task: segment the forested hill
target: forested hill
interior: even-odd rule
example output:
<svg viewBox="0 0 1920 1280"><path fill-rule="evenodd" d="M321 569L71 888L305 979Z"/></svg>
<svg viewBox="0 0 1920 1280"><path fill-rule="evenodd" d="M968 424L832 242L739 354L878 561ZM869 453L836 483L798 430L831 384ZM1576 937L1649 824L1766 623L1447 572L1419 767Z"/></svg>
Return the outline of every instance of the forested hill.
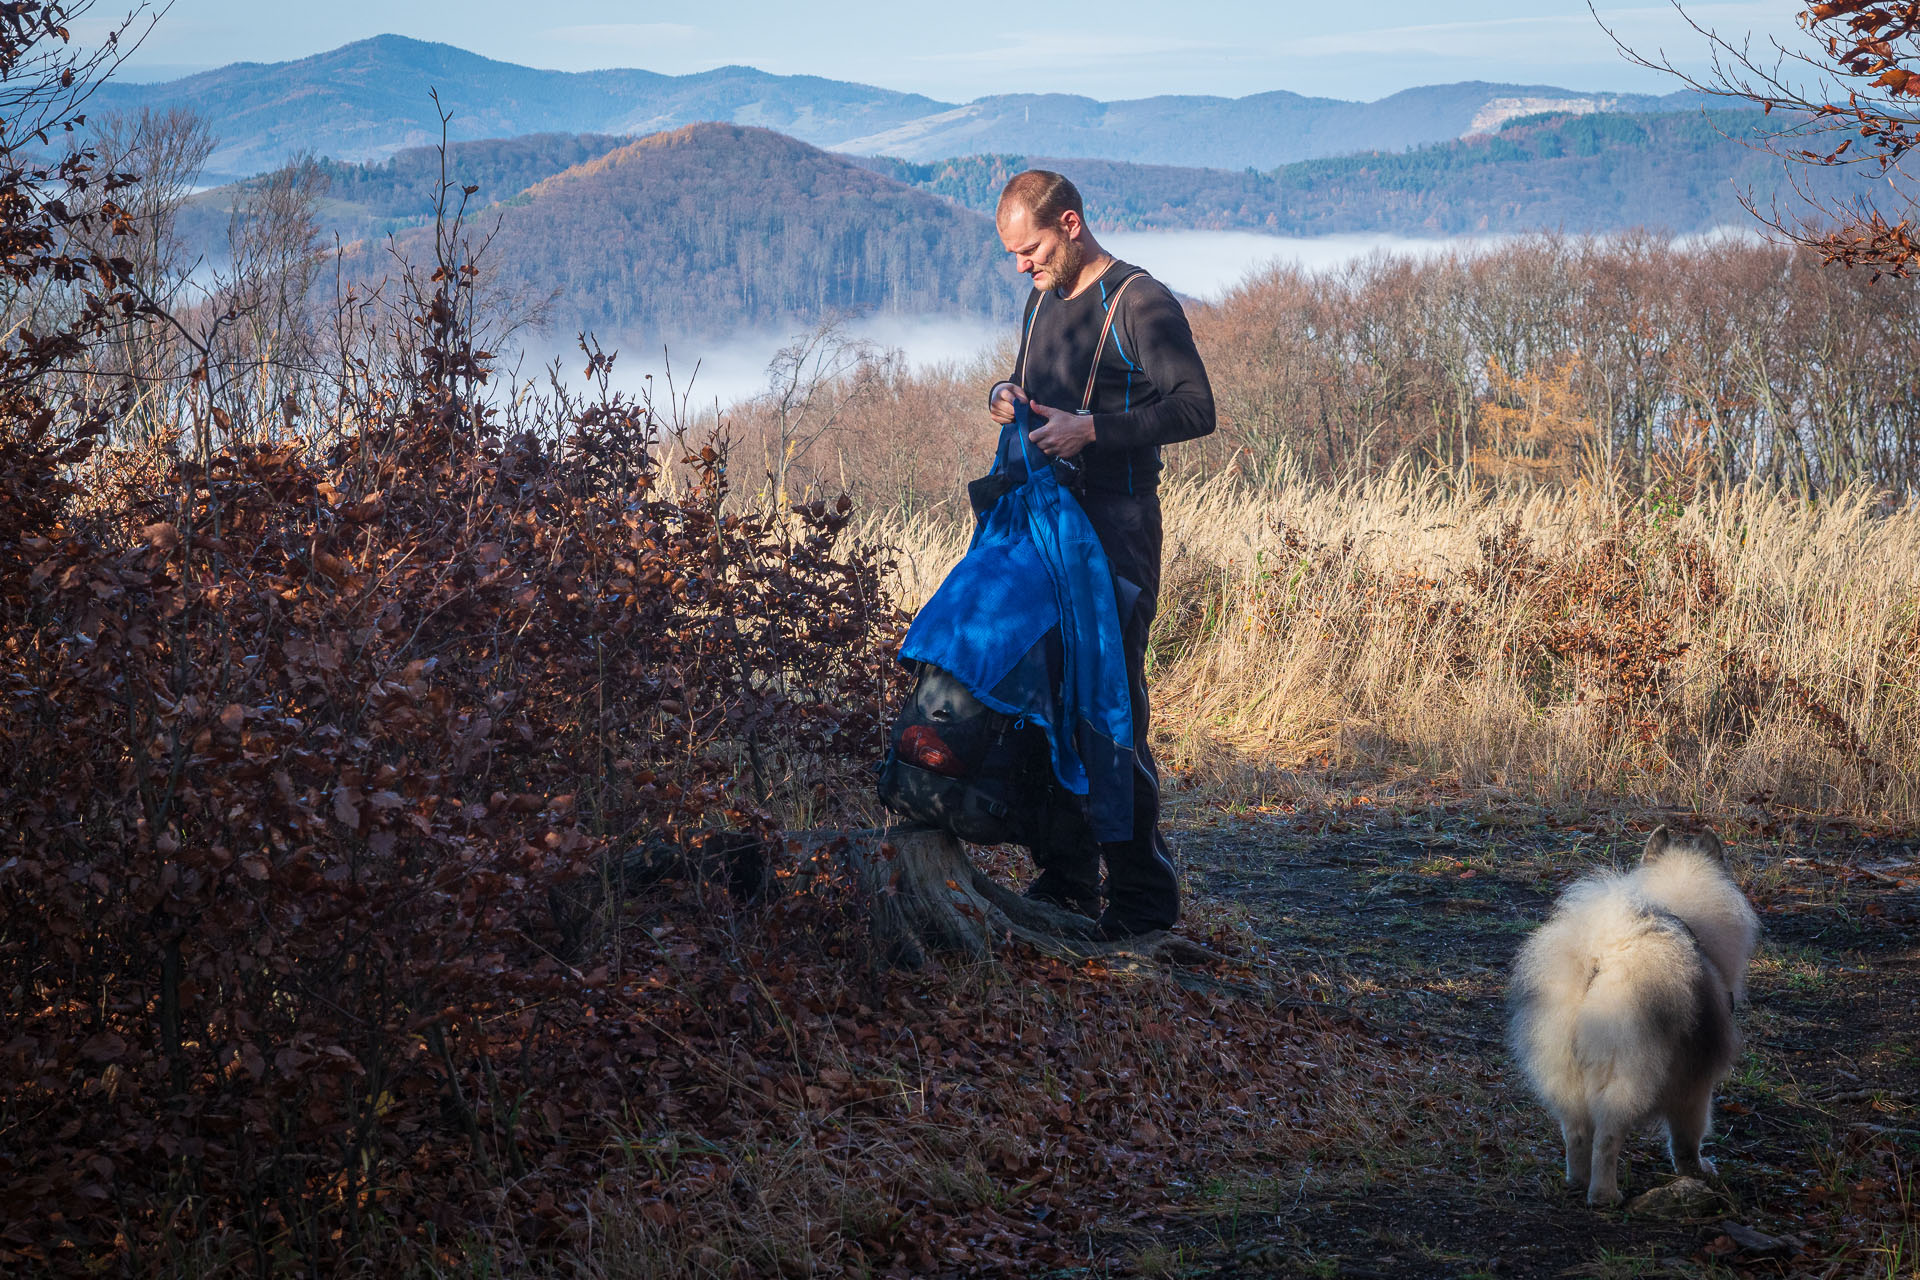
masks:
<svg viewBox="0 0 1920 1280"><path fill-rule="evenodd" d="M1011 314L1023 293L986 218L767 129L704 123L634 141L539 182L511 199L476 213L476 224L499 227L487 255L490 273L505 289L525 295L558 292L554 321L560 332L584 326L630 338L696 337L842 312ZM401 234L402 252L417 255L428 246L426 231Z"/></svg>
<svg viewBox="0 0 1920 1280"><path fill-rule="evenodd" d="M1086 196L1095 225L1130 229L1239 228L1302 235L1376 231L1428 235L1535 230L1600 231L1646 226L1681 232L1752 221L1737 198L1749 189L1763 202L1792 196L1782 162L1750 145L1757 112L1549 115L1512 121L1495 134L1416 149L1301 162L1265 172L1157 166L1027 155L981 155L923 165L879 156L859 163L969 208L989 212L1006 177L1030 165L1060 169L1071 176ZM1845 178L1814 172L1802 177L1827 185Z"/></svg>
<svg viewBox="0 0 1920 1280"><path fill-rule="evenodd" d="M634 141L614 136L557 134L451 144L445 166L450 181L479 187L468 206L475 226L501 226L490 260L521 295L559 294L556 324L633 335L690 337L818 318L832 311L1009 313L1021 295L987 218L1005 176L1033 162L1064 169L1083 187L1096 227L1252 229L1287 234L1386 232L1421 235L1536 230L1605 231L1646 225L1679 233L1750 221L1737 196L1749 187L1764 202L1785 186L1780 162L1742 143L1753 113L1544 116L1512 122L1495 135L1402 153L1306 162L1260 173L1003 155L978 156L926 165L887 159L853 161L763 129L707 123ZM420 148L372 165L320 161L329 189L318 210L328 236L372 242L392 231L416 246L443 171L436 151ZM179 223L196 256L219 261L235 188L195 196ZM367 246L368 271L382 258Z"/></svg>
<svg viewBox="0 0 1920 1280"><path fill-rule="evenodd" d="M1750 188L1764 200L1787 187L1781 164L1750 146L1754 113L1544 116L1513 121L1493 135L1400 153L1380 153L1295 164L1264 173L1013 154L977 155L925 164L884 157L850 159L850 163L988 215L1007 176L1030 165L1064 169L1087 193L1096 226L1136 229L1250 229L1293 234L1387 231L1430 233L1556 229L1598 231L1641 225L1688 231L1745 220L1736 195ZM325 231L350 241L415 226L428 217L443 170L435 148L414 148L377 163L317 162L329 187L320 211ZM477 186L472 208L509 201L536 184L633 143L617 135L543 134L449 144L445 170L450 181ZM200 255L218 261L236 188L230 185L195 195L182 216L182 230ZM841 164L840 158L805 149L808 165Z"/></svg>
<svg viewBox="0 0 1920 1280"><path fill-rule="evenodd" d="M546 133L447 144L444 167L438 147L409 148L379 163L354 163L324 158L314 163L327 177L328 197L376 222L416 223L431 210L436 192L444 180L478 188L471 199L483 204L505 200L552 176L631 144L635 139L624 135Z"/></svg>
<svg viewBox="0 0 1920 1280"><path fill-rule="evenodd" d="M323 179L324 196L315 212L325 237L345 242L376 238L419 225L432 217L435 199L443 181L452 184L451 200L460 200L459 187L476 187L467 204L472 211L510 199L543 180L633 143L630 137L599 134L544 133L516 137L447 143L444 165L438 147L411 147L380 162L357 163L322 157L311 162ZM188 199L178 216L177 233L191 256L218 263L226 256L229 216L237 202L244 202L250 189L268 180L264 177L204 189Z"/></svg>
<svg viewBox="0 0 1920 1280"><path fill-rule="evenodd" d="M1236 98L1182 94L1108 102L1075 95L1010 92L955 105L916 94L811 76L784 76L735 65L678 77L633 68L567 73L498 62L453 46L387 35L282 64L239 63L162 84L109 83L99 90L90 112L186 106L216 122L221 141L207 168L215 178L245 177L272 169L303 153L366 161L440 140L442 124L428 87L450 113L448 135L457 141L550 132L644 135L706 120L773 128L809 143L851 154L889 154L917 160L1006 150L1151 163L1270 168L1281 163L1371 149L1395 150L1490 129L1517 115L1544 110L1652 111L1699 103L1697 94L1651 96L1580 92L1549 86L1473 82L1417 87L1369 103L1312 97L1279 90Z"/></svg>

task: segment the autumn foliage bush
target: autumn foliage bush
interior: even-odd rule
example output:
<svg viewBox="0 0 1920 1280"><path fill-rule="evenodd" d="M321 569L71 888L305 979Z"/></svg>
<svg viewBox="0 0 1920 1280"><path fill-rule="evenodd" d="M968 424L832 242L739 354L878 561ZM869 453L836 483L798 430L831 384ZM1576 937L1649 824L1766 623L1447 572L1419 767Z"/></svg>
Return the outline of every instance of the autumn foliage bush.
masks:
<svg viewBox="0 0 1920 1280"><path fill-rule="evenodd" d="M1337 1104L1361 1036L1308 1005L1247 1005L1154 982L1132 994L1074 967L1028 957L996 975L888 973L862 961L861 907L826 860L781 851L750 914L698 872L641 899L612 893L589 946L563 936L551 900L641 838L689 847L714 826L779 839L756 791L793 770L827 811L871 756L895 624L874 588L882 563L843 539L849 512L812 503L777 516L728 509L723 454L705 447L662 460L620 404L580 405L557 443L500 438L450 374L391 388L390 415L319 457L295 442L226 452L146 499L120 543L59 522L8 530L8 715L0 948L15 1029L0 1058L1 1192L36 1209L0 1230L6 1263L66 1273L397 1273L574 1266L604 1276L989 1273L1078 1259L1102 1214L1149 1205L1228 1151L1296 1155L1364 1122ZM428 299L424 368L471 371L476 359Z"/></svg>
<svg viewBox="0 0 1920 1280"><path fill-rule="evenodd" d="M6 164L0 230L14 284L64 286L76 304L59 333L17 332L0 351L0 983L7 1031L0 1041L0 1271L391 1270L498 1233L505 1250L538 1248L617 1117L646 1114L675 1081L621 1055L626 1028L602 1014L608 993L641 958L559 937L549 895L641 840L695 849L702 831L771 836L773 795L794 772L824 786L873 752L896 633L873 550L845 545L847 503L762 513L729 505L724 453L665 435L646 409L616 398L564 402L556 420L505 423L480 395L489 361L462 326L471 266L443 261L412 307L400 360L365 421L328 431L326 447L292 437L173 454L139 486L96 486L80 504L75 483L112 409L63 394L61 373L119 318L139 312L110 259L73 257L56 188L90 181L83 157L57 172ZM42 28L0 28L0 44L57 40L58 11L44 6ZM710 928L725 915L695 874L682 904Z"/></svg>
<svg viewBox="0 0 1920 1280"><path fill-rule="evenodd" d="M221 455L207 471L181 467L182 492L152 497L138 544L102 545L56 523L8 529L6 848L0 910L17 1034L6 1044L16 1115L61 1138L34 1150L13 1189L68 1209L16 1224L25 1254L143 1251L181 1235L158 1219L176 1179L218 1226L310 1256L365 1227L376 1193L459 1170L487 1188L496 1161L524 1175L542 1138L520 1113L532 1089L564 1105L591 1072L550 1003L578 996L579 974L552 960L547 892L604 850L649 834L688 835L710 823L757 831L769 823L745 778L744 753L830 757L873 738L884 627L868 562L825 559L844 514L804 510L800 533L717 511L718 455L694 454L695 486L674 500L649 496L644 451L627 488L595 483L580 460L618 441L621 415L584 421L557 447L497 440L442 388L417 387L327 467L294 443Z"/></svg>

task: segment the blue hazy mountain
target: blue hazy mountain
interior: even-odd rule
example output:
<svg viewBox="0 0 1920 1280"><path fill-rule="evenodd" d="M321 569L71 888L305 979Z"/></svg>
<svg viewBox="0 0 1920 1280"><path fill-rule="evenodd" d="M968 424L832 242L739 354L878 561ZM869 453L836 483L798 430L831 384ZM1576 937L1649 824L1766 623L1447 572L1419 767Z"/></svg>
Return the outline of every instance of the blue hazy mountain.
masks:
<svg viewBox="0 0 1920 1280"><path fill-rule="evenodd" d="M1541 112L1658 111L1698 104L1695 94L1654 96L1582 93L1553 87L1473 82L1411 89L1374 102L1351 102L1279 91L1238 98L1174 95L1108 103L1071 95L998 95L963 104L819 77L775 75L738 65L679 77L632 69L569 73L534 69L482 57L453 46L388 35L285 63L239 63L161 84L110 82L98 92L95 111L186 105L210 119L221 141L208 166L210 175L232 177L264 172L305 151L342 160L372 160L440 140L442 126L428 90L451 112L447 134L456 141L554 132L641 136L710 120L768 128L824 149L918 160L1001 152L1238 169L1367 151L1393 151L1495 129L1510 118Z"/></svg>

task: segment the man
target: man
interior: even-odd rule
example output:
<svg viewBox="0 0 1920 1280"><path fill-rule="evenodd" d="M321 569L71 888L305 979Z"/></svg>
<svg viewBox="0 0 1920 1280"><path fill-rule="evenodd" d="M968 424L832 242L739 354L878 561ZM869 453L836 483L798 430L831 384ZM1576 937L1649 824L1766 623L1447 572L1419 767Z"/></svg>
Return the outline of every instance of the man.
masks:
<svg viewBox="0 0 1920 1280"><path fill-rule="evenodd" d="M1099 917L1104 934L1120 937L1171 927L1178 917L1178 880L1158 825L1158 777L1147 743L1149 707L1143 672L1149 629L1157 609L1163 534L1157 489L1161 446L1204 436L1215 428L1211 389L1182 308L1167 287L1103 250L1086 225L1081 197L1072 183L1058 173L1032 169L1014 176L1001 192L996 221L1002 243L1035 287L1026 304L1021 345L1013 375L989 391L990 416L1001 425L1011 422L1020 401L1030 405L1032 444L1051 458L1074 461L1085 488L1079 499L1117 575L1141 589L1137 604L1122 622L1134 735L1134 835L1129 842L1096 845L1083 817L1069 804L1054 805L1051 829L1033 848L1040 872L1028 895L1090 915L1100 906L1099 862L1103 854L1107 865L1106 904Z"/></svg>

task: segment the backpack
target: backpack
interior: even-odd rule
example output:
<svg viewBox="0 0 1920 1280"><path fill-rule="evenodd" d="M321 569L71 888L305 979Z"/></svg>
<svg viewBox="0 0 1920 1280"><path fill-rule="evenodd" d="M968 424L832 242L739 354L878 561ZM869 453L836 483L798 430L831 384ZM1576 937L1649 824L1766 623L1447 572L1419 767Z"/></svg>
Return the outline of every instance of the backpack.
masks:
<svg viewBox="0 0 1920 1280"><path fill-rule="evenodd" d="M878 791L883 804L904 817L946 830L962 840L979 844L1033 844L1046 812L1051 775L1045 738L1040 729L1026 720L989 709L948 672L930 663L921 663L907 705L894 724L889 749L879 770Z"/></svg>

